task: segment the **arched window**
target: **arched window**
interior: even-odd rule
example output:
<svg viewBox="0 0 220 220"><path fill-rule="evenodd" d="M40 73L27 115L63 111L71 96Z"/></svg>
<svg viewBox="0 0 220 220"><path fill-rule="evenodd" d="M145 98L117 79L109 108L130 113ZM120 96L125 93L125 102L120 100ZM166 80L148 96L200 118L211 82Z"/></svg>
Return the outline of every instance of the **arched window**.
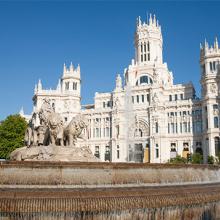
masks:
<svg viewBox="0 0 220 220"><path fill-rule="evenodd" d="M218 128L219 126L219 120L217 116L215 116L214 119L214 128Z"/></svg>
<svg viewBox="0 0 220 220"><path fill-rule="evenodd" d="M153 81L149 76L145 75L141 76L136 82L136 86L141 85L148 84L152 84L153 82Z"/></svg>
<svg viewBox="0 0 220 220"><path fill-rule="evenodd" d="M214 139L215 143L215 155L218 156L220 152L220 142L219 137L215 137Z"/></svg>

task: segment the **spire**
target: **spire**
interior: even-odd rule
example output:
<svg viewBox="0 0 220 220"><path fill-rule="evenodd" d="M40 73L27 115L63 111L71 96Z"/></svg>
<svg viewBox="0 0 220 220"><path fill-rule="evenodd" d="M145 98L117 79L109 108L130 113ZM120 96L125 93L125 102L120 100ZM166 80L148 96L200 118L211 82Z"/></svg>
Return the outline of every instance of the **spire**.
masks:
<svg viewBox="0 0 220 220"><path fill-rule="evenodd" d="M66 64L64 63L63 69L63 73L66 73L67 71Z"/></svg>
<svg viewBox="0 0 220 220"><path fill-rule="evenodd" d="M208 48L209 46L205 38L205 48Z"/></svg>
<svg viewBox="0 0 220 220"><path fill-rule="evenodd" d="M19 115L24 116L24 111L23 106L22 106L19 112Z"/></svg>
<svg viewBox="0 0 220 220"><path fill-rule="evenodd" d="M200 50L204 49L203 48L203 46L201 42L200 44Z"/></svg>
<svg viewBox="0 0 220 220"><path fill-rule="evenodd" d="M218 49L218 41L217 37L215 38L214 47L216 49Z"/></svg>
<svg viewBox="0 0 220 220"><path fill-rule="evenodd" d="M74 71L74 67L71 61L70 68L70 72L73 73Z"/></svg>
<svg viewBox="0 0 220 220"><path fill-rule="evenodd" d="M142 17L138 16L137 21L137 26L140 26L141 24L141 18Z"/></svg>
<svg viewBox="0 0 220 220"><path fill-rule="evenodd" d="M38 92L40 90L42 90L42 84L40 78L38 82L37 88Z"/></svg>
<svg viewBox="0 0 220 220"><path fill-rule="evenodd" d="M149 24L150 25L152 25L152 15L150 13Z"/></svg>
<svg viewBox="0 0 220 220"><path fill-rule="evenodd" d="M57 85L57 89L55 90L60 91L61 91L61 83L60 78Z"/></svg>
<svg viewBox="0 0 220 220"><path fill-rule="evenodd" d="M36 95L37 91L37 84L35 84L34 92Z"/></svg>
<svg viewBox="0 0 220 220"><path fill-rule="evenodd" d="M154 13L153 20L153 25L157 26L156 25L156 17Z"/></svg>
<svg viewBox="0 0 220 220"><path fill-rule="evenodd" d="M118 74L116 78L116 88L114 89L118 90L121 90L122 88L122 80L120 74Z"/></svg>
<svg viewBox="0 0 220 220"><path fill-rule="evenodd" d="M80 65L78 64L77 68L77 72L81 73L80 72Z"/></svg>

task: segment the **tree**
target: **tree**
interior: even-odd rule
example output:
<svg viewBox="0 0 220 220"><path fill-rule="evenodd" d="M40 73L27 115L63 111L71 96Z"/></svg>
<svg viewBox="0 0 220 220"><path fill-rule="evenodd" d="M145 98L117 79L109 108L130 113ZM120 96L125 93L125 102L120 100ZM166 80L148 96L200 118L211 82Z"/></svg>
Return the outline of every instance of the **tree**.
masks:
<svg viewBox="0 0 220 220"><path fill-rule="evenodd" d="M9 115L0 125L0 158L8 159L11 152L15 150L15 149L23 146L24 144L24 139L25 131L27 127L27 123L24 118L19 115Z"/></svg>
<svg viewBox="0 0 220 220"><path fill-rule="evenodd" d="M215 162L215 158L212 156L208 156L208 164L214 164Z"/></svg>

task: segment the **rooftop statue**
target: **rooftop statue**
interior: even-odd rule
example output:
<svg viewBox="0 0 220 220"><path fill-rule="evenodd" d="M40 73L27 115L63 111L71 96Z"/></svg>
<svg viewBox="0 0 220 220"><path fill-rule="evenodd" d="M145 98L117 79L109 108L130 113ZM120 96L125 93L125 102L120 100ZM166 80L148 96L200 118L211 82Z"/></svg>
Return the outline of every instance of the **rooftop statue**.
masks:
<svg viewBox="0 0 220 220"><path fill-rule="evenodd" d="M28 127L25 133L25 147L17 149L11 153L10 158L13 160L36 160L69 161L99 161L92 153L88 146L79 147L76 143L78 138L83 138L82 132L87 126L87 122L85 118L81 115L77 115L65 126L61 116L57 113L56 113L48 100L45 100L42 105L41 109L33 114Z"/></svg>

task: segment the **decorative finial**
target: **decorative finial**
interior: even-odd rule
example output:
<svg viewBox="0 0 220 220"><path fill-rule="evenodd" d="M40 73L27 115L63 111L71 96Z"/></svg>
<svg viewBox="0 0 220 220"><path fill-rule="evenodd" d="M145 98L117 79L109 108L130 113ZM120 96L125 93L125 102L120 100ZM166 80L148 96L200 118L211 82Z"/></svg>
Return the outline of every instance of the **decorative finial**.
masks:
<svg viewBox="0 0 220 220"><path fill-rule="evenodd" d="M77 68L77 72L80 72L80 65L78 64Z"/></svg>
<svg viewBox="0 0 220 220"><path fill-rule="evenodd" d="M42 90L42 86L41 79L39 79L37 88L38 92L40 90Z"/></svg>
<svg viewBox="0 0 220 220"><path fill-rule="evenodd" d="M119 91L122 87L122 80L120 74L117 74L116 81L116 89L119 89Z"/></svg>
<svg viewBox="0 0 220 220"><path fill-rule="evenodd" d="M204 49L203 48L203 46L201 42L200 44L200 50Z"/></svg>
<svg viewBox="0 0 220 220"><path fill-rule="evenodd" d="M206 40L206 37L205 39L205 48L208 48L208 44Z"/></svg>
<svg viewBox="0 0 220 220"><path fill-rule="evenodd" d="M63 69L63 73L66 73L67 71L66 64L64 63Z"/></svg>
<svg viewBox="0 0 220 220"><path fill-rule="evenodd" d="M61 89L61 83L60 78L57 85L57 89L55 90L60 91Z"/></svg>
<svg viewBox="0 0 220 220"><path fill-rule="evenodd" d="M37 84L35 84L34 93L37 93Z"/></svg>
<svg viewBox="0 0 220 220"><path fill-rule="evenodd" d="M215 39L214 48L217 49L218 49L218 41L217 36Z"/></svg>
<svg viewBox="0 0 220 220"><path fill-rule="evenodd" d="M154 13L153 20L153 24L156 25L156 17Z"/></svg>
<svg viewBox="0 0 220 220"><path fill-rule="evenodd" d="M140 26L141 24L141 17L139 15L137 19L137 24L135 25Z"/></svg>
<svg viewBox="0 0 220 220"><path fill-rule="evenodd" d="M150 25L152 25L152 15L150 13L149 24Z"/></svg>
<svg viewBox="0 0 220 220"><path fill-rule="evenodd" d="M19 112L19 115L24 116L24 111L23 106L22 106Z"/></svg>
<svg viewBox="0 0 220 220"><path fill-rule="evenodd" d="M71 61L70 68L70 72L73 73L74 71L74 67Z"/></svg>

